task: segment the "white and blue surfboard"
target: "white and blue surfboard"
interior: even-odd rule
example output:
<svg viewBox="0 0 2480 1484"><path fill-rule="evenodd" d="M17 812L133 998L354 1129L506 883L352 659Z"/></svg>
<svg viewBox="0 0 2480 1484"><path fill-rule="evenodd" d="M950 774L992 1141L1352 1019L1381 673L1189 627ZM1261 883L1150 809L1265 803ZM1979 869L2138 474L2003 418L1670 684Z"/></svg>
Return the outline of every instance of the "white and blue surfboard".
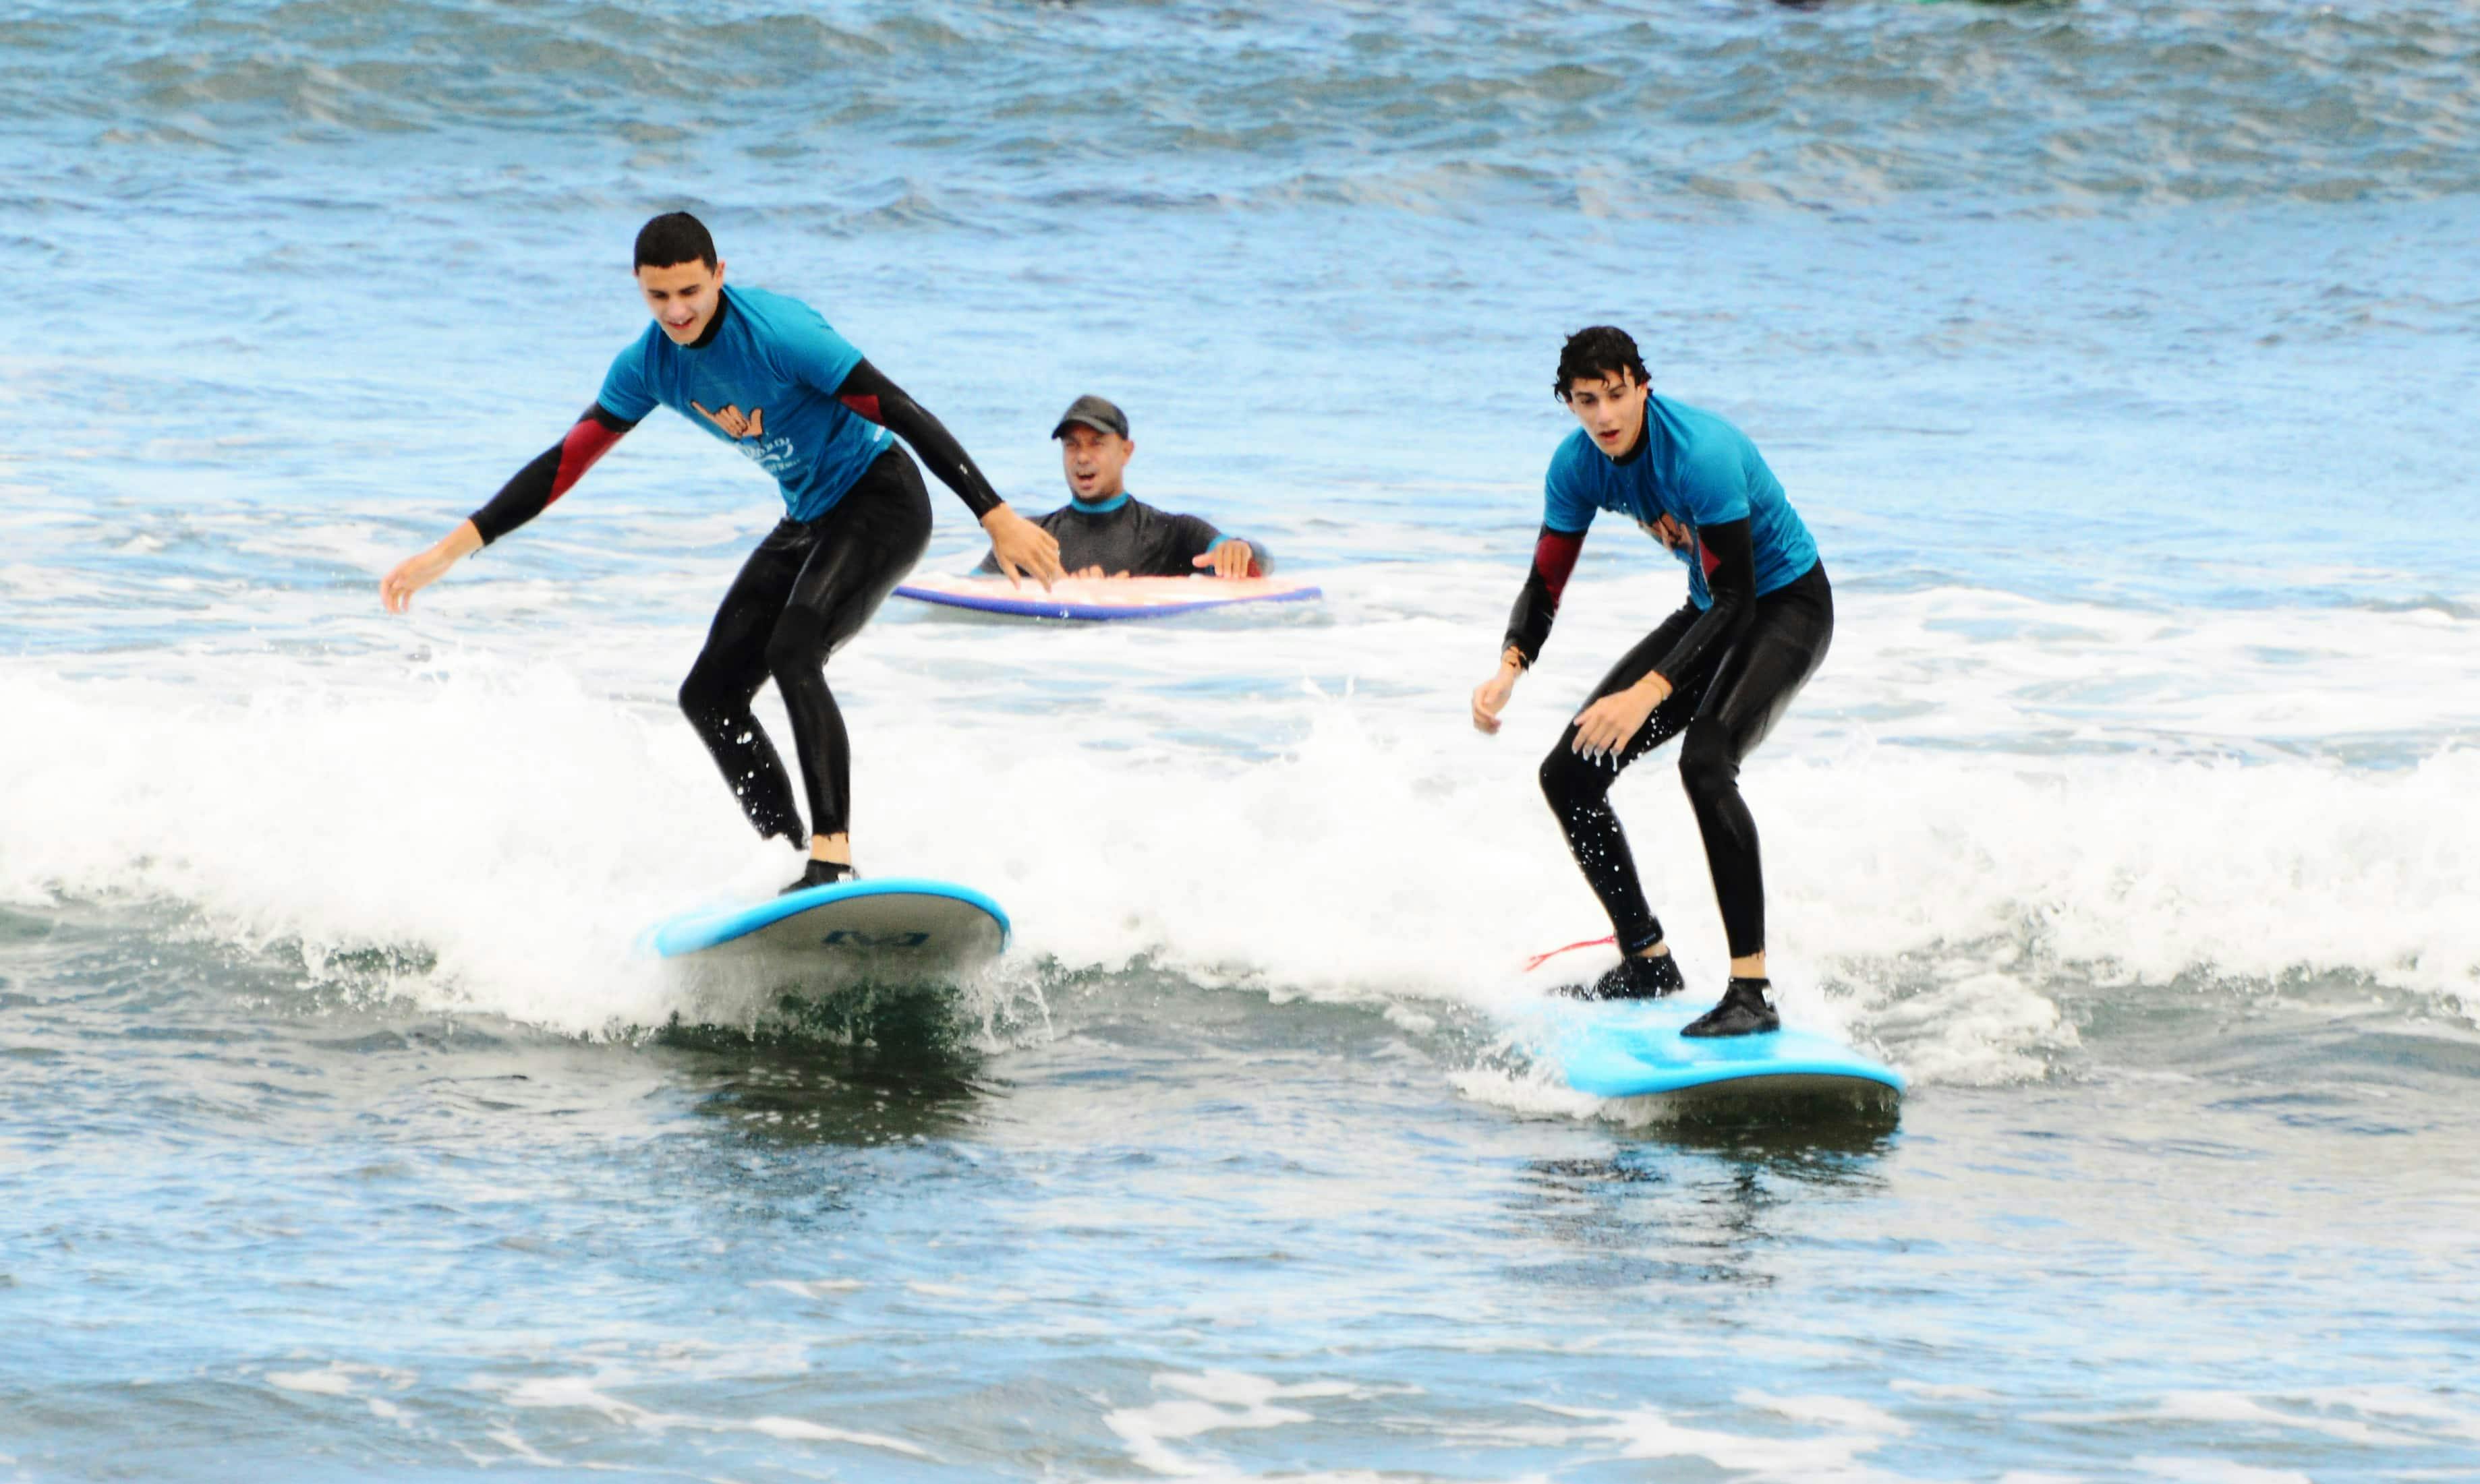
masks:
<svg viewBox="0 0 2480 1484"><path fill-rule="evenodd" d="M925 576L896 586L895 596L944 608L998 617L1084 622L1104 622L1169 617L1240 605L1300 602L1320 599L1322 590L1306 582L1275 578L1218 578L1205 576L1071 578L1054 583L1046 590L1035 583L1011 584L1004 577Z"/></svg>
<svg viewBox="0 0 2480 1484"><path fill-rule="evenodd" d="M1011 934L1010 919L994 899L969 887L918 877L850 881L788 893L755 904L695 909L665 920L647 932L643 946L663 959L685 960L690 967L753 968L771 981L825 986L869 979L914 982L951 981L987 965L1004 950Z"/></svg>
<svg viewBox="0 0 2480 1484"><path fill-rule="evenodd" d="M1529 1051L1557 1067L1569 1087L1592 1096L1618 1099L1701 1093L1736 1094L1754 1099L1846 1096L1881 1105L1899 1098L1907 1086L1899 1072L1831 1037L1796 1029L1739 1036L1687 1038L1678 1032L1712 1007L1712 997L1691 991L1655 1000L1591 1001L1551 995L1519 1016L1514 1030ZM1535 959L1534 969L1557 954Z"/></svg>

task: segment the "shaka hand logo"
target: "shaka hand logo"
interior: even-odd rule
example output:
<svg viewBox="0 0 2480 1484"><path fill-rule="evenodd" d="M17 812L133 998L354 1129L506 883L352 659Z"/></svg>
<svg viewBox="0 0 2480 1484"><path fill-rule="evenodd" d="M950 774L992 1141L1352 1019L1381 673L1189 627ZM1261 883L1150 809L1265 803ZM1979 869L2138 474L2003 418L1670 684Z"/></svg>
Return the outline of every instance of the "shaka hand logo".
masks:
<svg viewBox="0 0 2480 1484"><path fill-rule="evenodd" d="M762 408L755 408L744 418L736 404L728 404L719 411L710 410L693 400L691 404L694 410L704 416L736 439L760 438L763 436L762 420Z"/></svg>

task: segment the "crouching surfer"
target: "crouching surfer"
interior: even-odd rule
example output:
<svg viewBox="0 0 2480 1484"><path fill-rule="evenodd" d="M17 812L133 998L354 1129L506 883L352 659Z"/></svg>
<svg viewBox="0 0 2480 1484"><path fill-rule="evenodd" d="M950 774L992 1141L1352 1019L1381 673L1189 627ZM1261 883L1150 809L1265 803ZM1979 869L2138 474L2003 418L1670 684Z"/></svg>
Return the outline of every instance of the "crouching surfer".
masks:
<svg viewBox="0 0 2480 1484"><path fill-rule="evenodd" d="M1539 781L1578 863L1608 914L1624 957L1584 994L1613 999L1666 995L1685 987L1607 796L1620 770L1683 732L1679 769L1700 831L1727 937L1733 976L1719 1003L1681 1034L1708 1037L1773 1031L1780 1025L1765 963L1765 910L1757 829L1737 785L1738 772L1826 654L1833 627L1831 592L1813 539L1751 441L1721 417L1651 394L1637 345L1621 329L1597 325L1570 336L1560 358L1556 394L1582 425L1556 449L1545 480L1545 514L1527 580L1514 606L1497 672L1472 694L1474 725L1494 734L1516 681L1541 652L1588 527L1601 509L1627 515L1687 566L1688 601L1617 661L1539 768Z"/></svg>
<svg viewBox="0 0 2480 1484"><path fill-rule="evenodd" d="M1227 578L1264 576L1274 569L1265 546L1224 533L1200 516L1170 513L1132 498L1124 488L1124 471L1136 448L1125 413L1098 395L1077 397L1061 417L1051 436L1059 442L1071 503L1036 519L1036 524L1059 540L1062 566L1079 578L1188 576L1194 571ZM998 571L995 550L979 568L985 573Z"/></svg>
<svg viewBox="0 0 2480 1484"><path fill-rule="evenodd" d="M634 278L655 322L613 361L599 395L565 435L438 543L396 566L382 581L382 601L394 613L460 560L539 515L656 406L667 406L743 453L777 480L788 514L758 546L726 594L678 699L758 832L807 849L808 861L789 890L851 877L849 755L847 729L823 675L827 659L857 633L926 548L933 519L924 482L899 435L966 503L989 534L999 570L1049 582L1061 576L1056 540L1004 504L956 439L803 301L760 290L725 286L725 267L705 225L685 212L650 219L634 242ZM771 677L788 712L806 787L808 829L782 760L750 708L755 693Z"/></svg>

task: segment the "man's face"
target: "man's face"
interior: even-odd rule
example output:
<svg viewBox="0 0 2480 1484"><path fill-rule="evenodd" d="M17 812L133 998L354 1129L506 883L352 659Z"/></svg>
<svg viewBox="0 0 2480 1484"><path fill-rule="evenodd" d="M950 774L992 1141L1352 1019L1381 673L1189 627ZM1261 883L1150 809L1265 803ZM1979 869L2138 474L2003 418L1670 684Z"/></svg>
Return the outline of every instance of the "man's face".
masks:
<svg viewBox="0 0 2480 1484"><path fill-rule="evenodd" d="M1124 492L1123 473L1134 450L1134 441L1080 423L1070 423L1061 436L1063 468L1071 493L1075 499L1090 502L1110 499Z"/></svg>
<svg viewBox="0 0 2480 1484"><path fill-rule="evenodd" d="M1642 429L1648 387L1636 381L1632 373L1623 370L1598 380L1575 379L1567 390L1566 404L1604 454L1615 459L1625 455L1636 444Z"/></svg>
<svg viewBox="0 0 2480 1484"><path fill-rule="evenodd" d="M662 268L640 266L634 273L646 304L666 335L676 344L691 345L705 332L717 310L725 265L720 260L710 269L701 261L694 260Z"/></svg>

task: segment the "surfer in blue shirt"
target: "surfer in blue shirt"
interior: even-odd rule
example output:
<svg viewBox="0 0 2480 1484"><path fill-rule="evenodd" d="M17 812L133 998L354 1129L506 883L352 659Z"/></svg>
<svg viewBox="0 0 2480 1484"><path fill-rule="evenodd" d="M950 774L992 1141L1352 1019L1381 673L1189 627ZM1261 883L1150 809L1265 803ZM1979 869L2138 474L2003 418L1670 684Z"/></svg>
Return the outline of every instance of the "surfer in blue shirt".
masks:
<svg viewBox="0 0 2480 1484"><path fill-rule="evenodd" d="M1474 725L1493 734L1517 679L1540 653L1590 522L1603 509L1626 515L1687 567L1688 601L1623 656L1602 680L1539 769L1540 783L1578 862L1611 918L1622 961L1582 993L1600 998L1641 998L1677 992L1685 984L1642 890L1627 842L1606 797L1620 769L1682 732L1680 772L1697 820L1728 940L1732 978L1718 1005L1681 1033L1706 1037L1771 1031L1780 1025L1765 962L1764 894L1756 827L1737 785L1738 772L1826 654L1833 627L1831 592L1813 539L1751 441L1723 418L1653 394L1635 341L1616 327L1593 326L1571 336L1562 351L1556 393L1582 425L1555 451L1545 482L1545 513L1529 576L1511 617L1498 672L1473 692Z"/></svg>
<svg viewBox="0 0 2480 1484"><path fill-rule="evenodd" d="M751 555L725 597L678 699L758 832L808 848L803 874L788 890L851 877L849 740L823 666L860 629L926 548L933 519L920 471L894 439L900 436L979 519L1001 571L1048 583L1062 576L1056 540L1006 505L952 435L801 300L724 284L725 267L705 225L685 212L650 219L635 240L634 278L656 322L613 360L598 397L566 434L440 542L399 564L381 582L385 606L403 613L413 595L464 558L540 514L656 406L668 406L756 463L778 482L787 514ZM808 829L783 763L750 707L756 692L771 677L788 712L807 790Z"/></svg>

